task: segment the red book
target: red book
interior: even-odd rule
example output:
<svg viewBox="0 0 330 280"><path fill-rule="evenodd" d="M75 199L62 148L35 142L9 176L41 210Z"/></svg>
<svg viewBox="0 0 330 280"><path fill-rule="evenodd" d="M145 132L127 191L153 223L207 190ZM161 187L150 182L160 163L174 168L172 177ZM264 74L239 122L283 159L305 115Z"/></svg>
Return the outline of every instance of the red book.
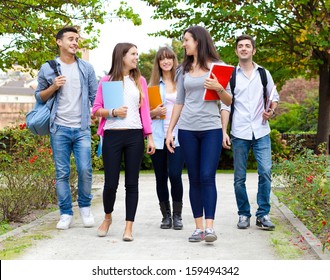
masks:
<svg viewBox="0 0 330 280"><path fill-rule="evenodd" d="M232 73L234 69L234 66L221 64L219 63L212 63L209 77L212 78L211 72L212 73L217 77L219 83L223 86L225 90L231 77ZM211 101L220 100L219 96L215 90L205 89L204 95L203 97L204 101Z"/></svg>

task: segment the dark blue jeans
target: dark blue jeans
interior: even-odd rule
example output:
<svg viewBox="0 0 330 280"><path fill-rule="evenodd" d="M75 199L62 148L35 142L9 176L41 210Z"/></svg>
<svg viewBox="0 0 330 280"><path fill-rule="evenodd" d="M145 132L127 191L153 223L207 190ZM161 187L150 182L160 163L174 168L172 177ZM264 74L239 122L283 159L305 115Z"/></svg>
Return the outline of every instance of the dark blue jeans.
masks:
<svg viewBox="0 0 330 280"><path fill-rule="evenodd" d="M222 139L223 137L221 129L213 129L215 130L197 131L179 130L178 134L179 140L183 153L188 173L190 188L189 193L190 201L194 218L202 217L205 213L205 219L214 219L216 207L217 199L216 180L215 180L217 168L222 147Z"/></svg>
<svg viewBox="0 0 330 280"><path fill-rule="evenodd" d="M170 153L165 145L163 149L156 149L156 151L151 157L156 178L156 189L159 202L164 202L169 201L169 197L168 180L169 178L171 185L171 195L173 201L182 202L183 192L182 176L182 171L184 163L181 147L175 147L175 153Z"/></svg>
<svg viewBox="0 0 330 280"><path fill-rule="evenodd" d="M256 216L260 217L268 214L270 210L271 173L272 160L271 157L271 146L270 135L265 136L257 139L248 140L232 137L232 142L234 161L234 186L236 199L238 210L238 214L250 217L251 216L249 199L248 199L246 187L246 174L248 155L251 148L252 148L255 158L258 164L258 185L257 200L258 208L256 212Z"/></svg>

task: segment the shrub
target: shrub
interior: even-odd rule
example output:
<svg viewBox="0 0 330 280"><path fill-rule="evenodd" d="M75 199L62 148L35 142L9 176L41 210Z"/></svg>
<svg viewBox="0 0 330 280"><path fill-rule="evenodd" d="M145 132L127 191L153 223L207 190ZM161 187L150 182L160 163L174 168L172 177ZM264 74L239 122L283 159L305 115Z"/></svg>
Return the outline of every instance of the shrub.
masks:
<svg viewBox="0 0 330 280"><path fill-rule="evenodd" d="M3 129L0 134L0 208L1 220L18 221L34 209L45 209L49 204L53 204L57 202L55 183L55 170L48 136L35 136L27 129L25 123L16 127ZM73 194L73 200L77 195L76 187L77 175L74 167L72 168L70 183ZM72 167L74 166L72 161Z"/></svg>
<svg viewBox="0 0 330 280"><path fill-rule="evenodd" d="M281 108L281 113L275 118L270 120L270 124L272 128L277 130L283 133L294 131L317 131L317 119L319 106L318 101L318 97L311 93L300 103L293 103L281 102L280 106Z"/></svg>
<svg viewBox="0 0 330 280"><path fill-rule="evenodd" d="M324 153L316 155L313 150L305 148L304 149L299 142L292 147L292 152L288 158L278 159L278 161L273 167L273 174L276 179L274 182L279 183L281 187L275 191L281 201L285 203L293 212L321 241L324 249L326 247L330 250L330 211L330 163L329 156ZM319 149L324 151L324 146L320 146Z"/></svg>

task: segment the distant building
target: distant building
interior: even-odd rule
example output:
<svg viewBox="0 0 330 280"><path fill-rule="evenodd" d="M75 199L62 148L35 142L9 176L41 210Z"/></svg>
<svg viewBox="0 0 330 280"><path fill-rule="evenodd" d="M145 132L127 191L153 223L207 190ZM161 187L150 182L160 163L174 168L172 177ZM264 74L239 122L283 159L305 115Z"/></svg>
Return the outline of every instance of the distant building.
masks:
<svg viewBox="0 0 330 280"><path fill-rule="evenodd" d="M33 108L35 102L34 93L35 88L37 84L36 79L32 79L26 76L21 73L17 73L17 75L12 75L12 73L8 73L4 80L2 76L0 84L0 129L17 124L17 122L21 123L25 123L25 114Z"/></svg>
<svg viewBox="0 0 330 280"><path fill-rule="evenodd" d="M17 125L20 123L25 123L25 117L26 113L30 111L34 106L35 102L34 92L37 86L37 78L34 78L29 74L25 72L23 67L16 65L6 73L0 73L0 129L11 126ZM89 52L86 48L81 50L82 55L82 59L89 61ZM37 71L35 69L35 76L37 75Z"/></svg>

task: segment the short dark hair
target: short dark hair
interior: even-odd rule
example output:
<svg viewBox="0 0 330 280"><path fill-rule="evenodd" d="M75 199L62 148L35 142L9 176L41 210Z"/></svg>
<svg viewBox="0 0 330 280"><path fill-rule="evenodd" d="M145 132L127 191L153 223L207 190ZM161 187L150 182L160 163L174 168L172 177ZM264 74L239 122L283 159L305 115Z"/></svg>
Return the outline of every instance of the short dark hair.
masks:
<svg viewBox="0 0 330 280"><path fill-rule="evenodd" d="M236 43L235 47L237 48L238 43L243 40L250 40L251 43L253 48L255 49L256 47L256 42L253 38L252 36L245 34L240 35L238 38L237 36Z"/></svg>
<svg viewBox="0 0 330 280"><path fill-rule="evenodd" d="M78 34L78 30L76 28L72 27L65 27L61 29L61 31L60 29L56 35L56 40L61 39L62 39L62 38L64 34L65 33L69 32L73 32Z"/></svg>

